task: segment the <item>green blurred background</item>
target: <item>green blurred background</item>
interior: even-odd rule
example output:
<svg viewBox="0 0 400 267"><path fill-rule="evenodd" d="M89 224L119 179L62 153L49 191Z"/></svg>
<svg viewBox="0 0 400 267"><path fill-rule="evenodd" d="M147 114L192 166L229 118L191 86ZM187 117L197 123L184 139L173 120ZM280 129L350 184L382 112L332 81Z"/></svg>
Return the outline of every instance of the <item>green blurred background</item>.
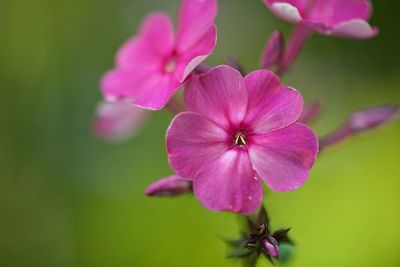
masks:
<svg viewBox="0 0 400 267"><path fill-rule="evenodd" d="M142 17L151 10L163 10L175 15L179 0L117 0L111 1L89 0L0 0L0 118L1 122L0 141L0 266L56 266L89 267L118 266L240 266L239 262L226 259L226 248L221 238L238 236L238 220L234 215L207 211L191 196L174 199L148 199L142 194L147 184L172 173L168 166L164 144L164 134L171 118L169 112L154 112L151 120L137 137L124 144L111 145L92 137L89 128L96 104L101 98L97 84L102 74L112 67L115 50L135 32ZM267 192L265 202L271 213L274 227L292 226L292 236L298 244L294 260L288 265L309 267L400 266L400 169L399 165L400 125L398 121L388 126L360 136L321 155L307 184L298 191L290 193ZM321 120L313 126L322 135L337 127L350 111L369 105L400 102L399 0L374 1L375 11L372 22L380 27L381 34L373 40L357 41L316 36L312 38L298 62L284 80L301 91L307 100L324 99L325 111ZM208 64L221 64L227 56L235 55L249 71L257 68L261 51L267 37L273 30L279 28L289 33L291 26L276 19L259 0L220 0L218 49L208 60Z"/></svg>

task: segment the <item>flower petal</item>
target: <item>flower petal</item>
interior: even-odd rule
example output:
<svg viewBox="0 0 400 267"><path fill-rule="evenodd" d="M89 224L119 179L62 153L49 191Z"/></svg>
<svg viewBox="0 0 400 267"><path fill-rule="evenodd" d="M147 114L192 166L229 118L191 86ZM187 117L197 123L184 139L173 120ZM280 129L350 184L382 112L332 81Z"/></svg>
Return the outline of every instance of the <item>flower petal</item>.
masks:
<svg viewBox="0 0 400 267"><path fill-rule="evenodd" d="M275 191L290 191L298 188L303 185L309 175L309 171L316 159L318 151L318 141L316 136L311 129L304 125L299 123L296 123L283 129L266 134L252 137L252 146L249 146L249 153L252 164L255 170L258 174L266 183L269 187Z"/></svg>
<svg viewBox="0 0 400 267"><path fill-rule="evenodd" d="M120 98L128 98L136 105L146 109L154 110L158 110L164 107L174 92L179 88L180 84L173 75L171 75L155 72L143 71L145 70L134 72L116 69L106 74L102 81L101 85L102 91L106 99L113 100Z"/></svg>
<svg viewBox="0 0 400 267"><path fill-rule="evenodd" d="M191 72L212 53L216 46L217 36L217 30L215 26L212 26L208 32L204 35L202 39L198 42L189 50L181 55L180 61L177 68L175 74L178 80L182 82L186 79Z"/></svg>
<svg viewBox="0 0 400 267"><path fill-rule="evenodd" d="M301 13L302 4L297 2L301 2L302 1L292 0L263 0L263 1L275 15L279 17L284 20L294 23L301 21L302 17L300 11Z"/></svg>
<svg viewBox="0 0 400 267"><path fill-rule="evenodd" d="M177 48L179 53L181 53L188 50L198 42L210 29L214 25L214 21L217 14L217 10L218 8L216 0L182 0L182 2L179 14L179 19L177 35Z"/></svg>
<svg viewBox="0 0 400 267"><path fill-rule="evenodd" d="M367 20L371 16L372 7L369 0L319 0L314 2L316 3L310 8L309 14L305 17L309 20L322 22L333 26L334 25L346 21L354 19L358 19Z"/></svg>
<svg viewBox="0 0 400 267"><path fill-rule="evenodd" d="M360 19L354 19L340 23L333 28L333 35L357 39L366 39L371 38L375 36L379 33L379 30L375 27L371 27L367 21Z"/></svg>
<svg viewBox="0 0 400 267"><path fill-rule="evenodd" d="M165 56L172 52L174 44L174 34L171 20L166 14L160 13L153 13L146 18L142 24L139 34L126 42L119 51L117 55L117 65L119 68L131 70L142 69L150 69L161 70L162 64Z"/></svg>
<svg viewBox="0 0 400 267"><path fill-rule="evenodd" d="M278 76L272 72L265 70L260 70L250 73L245 77L245 81L249 96L248 109L244 125L250 127L253 133L261 134L280 129L285 127L295 122L300 116L303 104L303 99L301 94L297 91L293 89L285 87L281 84Z"/></svg>
<svg viewBox="0 0 400 267"><path fill-rule="evenodd" d="M202 114L216 122L227 130L233 125L238 126L243 120L246 113L248 99L248 95L243 78L239 72L231 67L227 66L220 66L213 69L208 73L194 77L188 82L184 95L185 102L188 110Z"/></svg>
<svg viewBox="0 0 400 267"><path fill-rule="evenodd" d="M148 117L148 111L139 108L128 102L122 101L118 101L116 102L104 102L100 103L97 109L96 117L93 123L93 132L99 137L112 142L118 142L125 141L139 130Z"/></svg>
<svg viewBox="0 0 400 267"><path fill-rule="evenodd" d="M228 134L219 126L211 120L199 114L190 112L183 112L175 117L167 131L166 138L169 162L177 175L189 179L193 179L201 168L210 164L220 155L228 149Z"/></svg>
<svg viewBox="0 0 400 267"><path fill-rule="evenodd" d="M241 149L233 149L224 153L214 160L200 171L193 182L194 193L201 203L208 209L216 211L230 211L245 214L249 214L256 210L261 205L263 193L260 179L256 177L255 173L251 166L249 158L246 151Z"/></svg>

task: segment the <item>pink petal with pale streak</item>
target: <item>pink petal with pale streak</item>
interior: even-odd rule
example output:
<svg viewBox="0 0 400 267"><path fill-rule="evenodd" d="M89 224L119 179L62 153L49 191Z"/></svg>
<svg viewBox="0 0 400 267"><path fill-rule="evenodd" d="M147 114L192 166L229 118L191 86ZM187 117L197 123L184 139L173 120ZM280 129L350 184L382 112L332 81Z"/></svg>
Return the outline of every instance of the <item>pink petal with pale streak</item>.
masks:
<svg viewBox="0 0 400 267"><path fill-rule="evenodd" d="M303 105L303 99L301 94L297 91L283 86L280 81L277 75L270 71L264 70L261 70L250 73L245 77L245 81L249 97L247 114L243 125L250 127L252 133L261 134L281 129L295 122L299 117L301 113Z"/></svg>
<svg viewBox="0 0 400 267"><path fill-rule="evenodd" d="M93 128L94 134L103 139L113 142L121 142L126 140L138 132L141 128L148 117L148 113L147 111L136 107L130 103L123 101L119 101L117 102L101 102L97 108L96 117L93 123Z"/></svg>
<svg viewBox="0 0 400 267"><path fill-rule="evenodd" d="M332 31L333 35L357 39L366 39L371 38L375 36L379 33L379 30L375 27L371 27L367 21L359 19L354 19L349 21L343 22L335 26Z"/></svg>
<svg viewBox="0 0 400 267"><path fill-rule="evenodd" d="M192 182L184 179L178 176L170 176L159 180L149 185L145 191L145 194L149 196L174 196L186 193L191 191L192 186Z"/></svg>
<svg viewBox="0 0 400 267"><path fill-rule="evenodd" d="M140 33L132 39L127 41L119 51L117 55L117 67L128 70L133 72L139 70L148 69L161 71L164 58L170 53L172 52L174 44L174 35L171 21L168 16L162 13L154 13L146 18L141 26Z"/></svg>
<svg viewBox="0 0 400 267"><path fill-rule="evenodd" d="M255 170L271 189L275 191L290 191L298 188L304 184L309 175L309 171L316 159L318 152L318 139L311 129L304 125L299 123L296 123L283 129L266 134L252 137L252 143L249 147L249 153L252 164Z"/></svg>
<svg viewBox="0 0 400 267"><path fill-rule="evenodd" d="M215 18L217 14L217 10L218 8L216 0L182 0L182 3L179 14L179 19L177 35L177 45L178 53L184 52L188 50L196 44L210 29L213 26Z"/></svg>
<svg viewBox="0 0 400 267"><path fill-rule="evenodd" d="M208 209L216 211L229 211L239 213L246 215L251 213L257 209L261 204L263 195L260 179L256 178L256 175L250 163L246 150L240 149L233 149L224 153L204 167L197 175L193 182L194 193L201 203Z"/></svg>
<svg viewBox="0 0 400 267"><path fill-rule="evenodd" d="M231 67L222 65L215 68L205 74L194 77L187 83L184 95L186 105L189 111L200 113L216 122L224 128L228 130L232 127L232 125L236 126L242 122L245 116L247 107L248 95L243 78L239 71L236 70Z"/></svg>
<svg viewBox="0 0 400 267"><path fill-rule="evenodd" d="M194 69L202 62L212 53L216 46L217 36L217 30L215 26L212 26L208 32L204 35L202 39L198 42L189 50L181 55L179 61L177 69L175 73L176 76L179 81L183 82Z"/></svg>
<svg viewBox="0 0 400 267"><path fill-rule="evenodd" d="M302 20L302 17L301 12L304 8L299 3L304 1L288 0L284 1L284 0L281 1L277 0L263 0L263 1L272 12L277 16L284 20L294 23L296 23Z"/></svg>
<svg viewBox="0 0 400 267"><path fill-rule="evenodd" d="M156 72L154 73L146 71L141 71L133 72L121 70L115 70L106 74L102 81L101 85L102 91L106 98L111 100L121 98L127 98L131 100L133 104L146 109L154 110L158 110L164 107L174 92L179 88L180 84L172 75L164 74L160 72Z"/></svg>
<svg viewBox="0 0 400 267"><path fill-rule="evenodd" d="M211 120L199 114L190 112L183 112L176 116L171 123L166 135L166 139L169 162L177 175L189 179L194 179L199 169L212 163L215 159L229 148L229 136L221 127Z"/></svg>

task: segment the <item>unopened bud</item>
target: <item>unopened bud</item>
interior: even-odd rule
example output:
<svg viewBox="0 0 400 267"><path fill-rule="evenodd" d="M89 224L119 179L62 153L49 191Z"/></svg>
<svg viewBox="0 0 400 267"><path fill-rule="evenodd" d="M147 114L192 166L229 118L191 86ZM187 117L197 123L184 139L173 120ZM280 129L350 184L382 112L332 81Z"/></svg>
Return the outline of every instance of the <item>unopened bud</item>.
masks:
<svg viewBox="0 0 400 267"><path fill-rule="evenodd" d="M149 185L145 191L145 194L149 196L173 196L180 195L186 193L191 192L192 188L192 182L188 180L186 180L178 176L171 176L161 179L150 185Z"/></svg>
<svg viewBox="0 0 400 267"><path fill-rule="evenodd" d="M264 250L272 257L276 258L279 256L279 252L278 243L276 239L270 236L266 238L265 238L262 243Z"/></svg>
<svg viewBox="0 0 400 267"><path fill-rule="evenodd" d="M399 105L387 105L385 106L379 106L367 108L353 113L348 120L348 124L351 129L355 132L359 132L375 128L391 120L399 109Z"/></svg>
<svg viewBox="0 0 400 267"><path fill-rule="evenodd" d="M316 118L321 112L321 102L317 100L315 100L305 105L301 114L298 120L300 122L304 123L308 123Z"/></svg>
<svg viewBox="0 0 400 267"><path fill-rule="evenodd" d="M268 40L266 44L262 55L261 62L261 67L267 69L268 69L274 66L278 66L280 63L282 59L284 52L285 48L284 39L282 33L279 31L274 31Z"/></svg>
<svg viewBox="0 0 400 267"><path fill-rule="evenodd" d="M334 145L352 136L362 132L374 129L378 127L387 123L393 119L397 113L399 109L399 105L388 105L384 106L380 106L372 107L357 111L351 114L348 119L344 122L342 126L335 131L324 138L320 139L320 148L325 149L326 147Z"/></svg>

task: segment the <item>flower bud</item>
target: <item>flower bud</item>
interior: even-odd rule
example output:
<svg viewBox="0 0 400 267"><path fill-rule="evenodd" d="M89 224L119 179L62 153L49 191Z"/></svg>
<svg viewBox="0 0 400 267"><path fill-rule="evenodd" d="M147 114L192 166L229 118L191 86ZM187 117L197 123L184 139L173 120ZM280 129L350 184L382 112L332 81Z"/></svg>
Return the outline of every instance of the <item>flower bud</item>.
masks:
<svg viewBox="0 0 400 267"><path fill-rule="evenodd" d="M321 112L321 102L317 100L315 100L305 105L301 114L298 120L300 122L304 123L308 123L316 118Z"/></svg>
<svg viewBox="0 0 400 267"><path fill-rule="evenodd" d="M266 252L272 257L276 258L279 256L279 252L278 243L276 239L270 236L266 238L262 241L262 243L263 247Z"/></svg>
<svg viewBox="0 0 400 267"><path fill-rule="evenodd" d="M190 192L192 188L192 182L188 180L186 180L178 176L171 176L161 179L150 185L149 185L145 191L146 196L174 196L179 195Z"/></svg>
<svg viewBox="0 0 400 267"><path fill-rule="evenodd" d="M261 67L263 68L268 69L274 66L279 65L285 50L284 39L282 33L279 31L274 31L271 36L267 42L264 49L261 60Z"/></svg>
<svg viewBox="0 0 400 267"><path fill-rule="evenodd" d="M397 113L399 109L399 105L387 105L385 106L381 106L371 107L361 110L355 112L351 114L347 120L343 123L341 127L336 130L332 133L325 137L320 140L320 146L321 150L325 148L339 143L346 139L359 133L374 129L390 121L394 118Z"/></svg>
<svg viewBox="0 0 400 267"><path fill-rule="evenodd" d="M92 125L93 133L98 137L111 142L121 142L125 141L130 137L136 134L138 130L142 127L148 116L148 111L139 108L125 101L118 101L114 102L101 102L98 106L95 119Z"/></svg>
<svg viewBox="0 0 400 267"><path fill-rule="evenodd" d="M399 105L387 105L385 106L379 106L367 108L353 113L350 117L347 123L353 132L360 132L371 129L375 128L391 120L399 109Z"/></svg>

